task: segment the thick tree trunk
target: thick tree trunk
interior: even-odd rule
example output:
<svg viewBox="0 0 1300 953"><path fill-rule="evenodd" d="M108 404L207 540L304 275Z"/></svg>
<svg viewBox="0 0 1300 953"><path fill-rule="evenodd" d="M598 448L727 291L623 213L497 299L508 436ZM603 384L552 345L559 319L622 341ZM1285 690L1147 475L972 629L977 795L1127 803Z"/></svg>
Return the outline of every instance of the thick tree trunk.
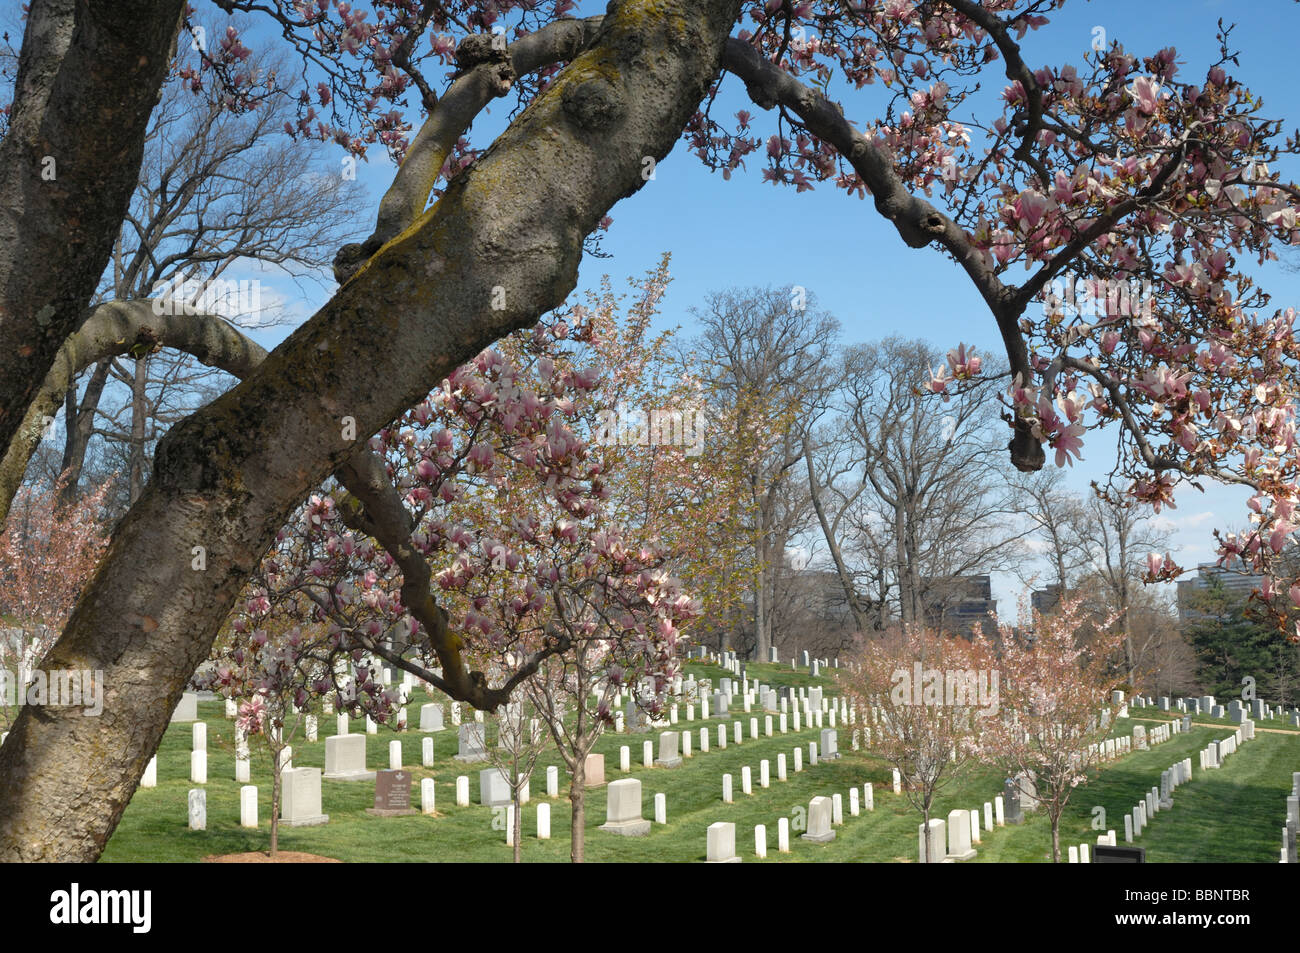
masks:
<svg viewBox="0 0 1300 953"><path fill-rule="evenodd" d="M905 523L902 506L900 504L895 506L894 522L895 536L895 560L899 591L900 617L904 624L916 622L915 610L915 595L905 547Z"/></svg>
<svg viewBox="0 0 1300 953"><path fill-rule="evenodd" d="M574 287L584 239L617 200L643 186L643 157L665 157L716 75L722 46L739 12L740 0L627 1L610 7L597 46L575 59L472 167L454 180L438 203L370 259L324 308L291 336L242 384L170 431L158 446L152 482L119 527L106 556L45 663L50 669L91 669L103 672L105 707L99 719L82 718L80 710L24 708L0 754L0 860L91 860L99 855L132 795L190 675L208 653L212 640L263 552L299 500L356 452L349 425L363 441L489 343L559 305ZM206 553L206 570L193 569L196 546Z"/></svg>
<svg viewBox="0 0 1300 953"><path fill-rule="evenodd" d="M139 174L147 125L170 61L184 0L116 0L112 3L81 0L33 0L25 28L8 134L0 144L0 446L9 446L43 377L66 338L76 330L107 263Z"/></svg>

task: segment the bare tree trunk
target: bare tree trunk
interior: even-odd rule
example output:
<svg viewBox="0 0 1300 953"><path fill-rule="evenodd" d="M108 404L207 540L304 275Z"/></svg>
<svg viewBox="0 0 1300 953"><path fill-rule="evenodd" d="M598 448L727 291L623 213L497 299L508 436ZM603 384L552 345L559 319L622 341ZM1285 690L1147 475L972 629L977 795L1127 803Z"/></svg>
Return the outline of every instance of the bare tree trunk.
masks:
<svg viewBox="0 0 1300 953"><path fill-rule="evenodd" d="M282 795L282 781L280 765L280 751L272 748L272 780L270 853L271 858L278 854L278 834L280 815L280 803Z"/></svg>
<svg viewBox="0 0 1300 953"><path fill-rule="evenodd" d="M571 863L584 863L585 856L585 758L575 759L572 775L569 798L571 802Z"/></svg>
<svg viewBox="0 0 1300 953"><path fill-rule="evenodd" d="M97 363L78 405L75 387L68 389L65 419L66 434L60 474L63 481L59 493L59 505L69 505L76 500L81 475L93 428L98 405L107 381L112 362L110 358Z"/></svg>
<svg viewBox="0 0 1300 953"><path fill-rule="evenodd" d="M930 843L930 838L929 834L930 828L929 822L930 818L929 804L927 803L923 809L923 836L921 837L922 849L921 855L923 864L928 864L930 861L929 855Z"/></svg>
<svg viewBox="0 0 1300 953"><path fill-rule="evenodd" d="M814 469L811 446L806 444L805 451L811 500L820 524L849 608L859 632L864 633L870 631L870 623L861 605L854 585L843 560L841 551L823 505L819 488Z"/></svg>
<svg viewBox="0 0 1300 953"><path fill-rule="evenodd" d="M765 645L770 643L767 628L770 612L768 603L769 547L768 524L768 498L759 492L758 474L754 471L751 475L751 485L757 501L758 535L755 546L755 551L757 566L754 609L754 638L760 660L766 651Z"/></svg>
<svg viewBox="0 0 1300 953"><path fill-rule="evenodd" d="M520 801L520 790L517 780L518 776L516 772L516 783L512 788L514 809L512 823L512 857L513 863L517 864L521 862L522 805Z"/></svg>
<svg viewBox="0 0 1300 953"><path fill-rule="evenodd" d="M914 601L914 593L905 544L905 522L901 505L895 505L895 555L899 589L900 617L905 624L915 622Z"/></svg>
<svg viewBox="0 0 1300 953"><path fill-rule="evenodd" d="M131 504L135 503L143 491L144 481L145 447L146 426L148 415L146 387L147 379L148 357L140 357L135 360L132 387L131 436L129 456L129 499Z"/></svg>

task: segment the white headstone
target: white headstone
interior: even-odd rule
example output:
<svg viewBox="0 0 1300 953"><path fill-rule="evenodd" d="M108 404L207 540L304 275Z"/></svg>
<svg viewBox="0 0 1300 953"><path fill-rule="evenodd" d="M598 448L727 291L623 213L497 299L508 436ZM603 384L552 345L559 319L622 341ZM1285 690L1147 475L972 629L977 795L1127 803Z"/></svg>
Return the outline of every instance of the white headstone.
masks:
<svg viewBox="0 0 1300 953"><path fill-rule="evenodd" d="M650 832L651 823L642 817L642 789L641 780L634 778L625 778L609 783L607 790L607 821L599 829L625 836L641 836Z"/></svg>
<svg viewBox="0 0 1300 953"><path fill-rule="evenodd" d="M420 709L420 732L436 732L444 730L444 718L441 704L432 703L423 705Z"/></svg>
<svg viewBox="0 0 1300 953"><path fill-rule="evenodd" d="M944 820L939 818L931 818L928 823L928 830L926 824L918 825L918 860L922 863L941 863L946 855L946 825Z"/></svg>
<svg viewBox="0 0 1300 953"><path fill-rule="evenodd" d="M490 767L479 772L480 804L488 806L500 806L514 802L508 775L499 767Z"/></svg>
<svg viewBox="0 0 1300 953"><path fill-rule="evenodd" d="M670 768L679 767L682 763L682 758L679 749L680 734L675 731L665 731L660 734L659 743L659 756L656 763L661 767Z"/></svg>
<svg viewBox="0 0 1300 953"><path fill-rule="evenodd" d="M148 762L145 769L140 782L140 787L151 788L157 787L157 759L155 754Z"/></svg>
<svg viewBox="0 0 1300 953"><path fill-rule="evenodd" d="M301 767L282 772L281 824L290 827L323 825L328 822L328 816L322 813L321 793L322 789L322 773L319 768Z"/></svg>
<svg viewBox="0 0 1300 953"><path fill-rule="evenodd" d="M258 790L256 786L246 785L240 788L240 826L248 828L258 828Z"/></svg>
<svg viewBox="0 0 1300 953"><path fill-rule="evenodd" d="M715 822L707 828L707 841L706 862L715 863L735 863L740 862L740 858L735 855L735 824L730 822Z"/></svg>
<svg viewBox="0 0 1300 953"><path fill-rule="evenodd" d="M192 789L188 791L187 805L188 825L190 830L206 830L206 791L202 789Z"/></svg>
<svg viewBox="0 0 1300 953"><path fill-rule="evenodd" d="M423 778L420 783L421 812L426 815L430 815L436 813L436 787L434 778Z"/></svg>
<svg viewBox="0 0 1300 953"><path fill-rule="evenodd" d="M184 692L170 719L173 722L192 722L197 720L197 693Z"/></svg>
<svg viewBox="0 0 1300 953"><path fill-rule="evenodd" d="M375 772L366 770L366 736L362 734L348 734L329 737L325 740L325 761L324 778L330 780L351 781L374 780Z"/></svg>
<svg viewBox="0 0 1300 953"><path fill-rule="evenodd" d="M957 809L950 812L947 820L948 846L948 857L954 860L962 861L970 859L977 855L971 844L970 815L967 810Z"/></svg>
<svg viewBox="0 0 1300 953"><path fill-rule="evenodd" d="M807 814L807 831L802 835L802 839L822 843L835 839L835 833L832 829L832 818L833 804L832 799L822 796L811 798Z"/></svg>

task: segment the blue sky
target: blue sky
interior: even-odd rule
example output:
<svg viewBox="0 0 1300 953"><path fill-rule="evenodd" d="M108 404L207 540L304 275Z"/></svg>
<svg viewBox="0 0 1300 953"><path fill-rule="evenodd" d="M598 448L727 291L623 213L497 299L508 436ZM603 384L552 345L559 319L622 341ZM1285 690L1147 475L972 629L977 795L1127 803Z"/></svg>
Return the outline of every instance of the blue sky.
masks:
<svg viewBox="0 0 1300 953"><path fill-rule="evenodd" d="M672 282L661 323L691 329L690 307L699 304L707 293L732 286L799 284L815 292L819 304L840 319L845 343L873 340L892 334L922 337L946 349L962 341L994 354L1000 346L993 321L961 271L934 249L907 249L871 205L824 184L804 194L762 183L760 157L727 181L711 173L681 144L657 167L654 181L612 209L614 225L602 244L612 258L585 260L577 291L596 286L602 274L610 274L617 284L654 266L664 251L672 252ZM1081 62L1099 26L1131 52L1146 56L1170 44L1179 50L1180 77L1200 76L1217 57L1216 21L1237 22L1231 46L1240 52L1240 66L1228 70L1265 99L1265 114L1284 116L1290 129L1300 125L1300 111L1294 105L1295 26L1300 25L1300 6L1291 0L1252 0L1230 3L1213 0L1103 0L1087 3L1074 0L1021 42L1030 66ZM1164 514L1180 548L1178 559L1186 567L1212 558L1210 529L1216 525L1237 525L1244 519L1243 493L1213 488L1203 495L1187 489L1178 499L1178 509ZM1071 487L1085 494L1090 480L1103 478L1114 464L1114 439L1093 433L1081 461L1068 471ZM1279 306L1300 303L1300 276L1273 265L1257 275ZM775 128L747 99L734 77L726 82L719 116L749 107L762 137ZM375 203L392 176L392 167L375 151L359 175ZM1013 611L1018 591L1009 577L995 575L995 591L1004 619ZM483 146L508 110L500 107L476 125L474 141ZM300 289L285 285L284 294L299 301L293 310L304 319L325 297L303 300ZM869 100L851 98L845 104L849 119L872 119ZM1007 81L1000 72L989 72L986 82L989 95L996 95ZM264 344L275 344L285 331L260 334ZM586 3L583 12L603 12L604 3ZM1300 178L1300 169L1283 167L1289 178Z"/></svg>

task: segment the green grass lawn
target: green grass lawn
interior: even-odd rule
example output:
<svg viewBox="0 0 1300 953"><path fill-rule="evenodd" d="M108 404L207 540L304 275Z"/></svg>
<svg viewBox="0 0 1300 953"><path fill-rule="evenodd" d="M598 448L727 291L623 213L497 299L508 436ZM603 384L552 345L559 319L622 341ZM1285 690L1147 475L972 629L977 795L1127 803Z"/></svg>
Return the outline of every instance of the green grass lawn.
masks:
<svg viewBox="0 0 1300 953"><path fill-rule="evenodd" d="M605 819L606 788L592 788L587 793L586 857L590 862L703 861L708 824L722 820L735 822L737 854L753 863L753 825L767 825L768 862L847 861L916 862L919 816L902 797L891 793L889 768L868 753L850 751L851 728L839 726L840 760L808 765L807 744L819 738L816 728L749 741L749 715L735 709L727 721L741 720L747 741L718 750L715 719L692 722L694 755L677 769L640 768L642 743L658 734L604 735L594 749L605 755L607 781L632 776L643 781L643 816L653 818L653 794L666 793L668 822L640 838L626 838L596 829ZM1195 752L1230 729L1208 725L1102 767L1091 783L1077 790L1062 822L1062 844L1095 843L1097 832L1089 828L1094 806L1103 806L1122 843L1123 815L1172 762L1192 757L1194 779L1175 793L1173 810L1159 813L1138 841L1152 861L1273 861L1292 770L1300 770L1300 736L1259 732L1216 772L1200 772ZM456 731L449 724L435 739L435 768L420 768L421 733L396 734L384 728L367 740L368 767L387 768L389 740L399 738L413 779L413 804L418 804L420 778L434 777L439 816L376 818L363 813L373 802L373 782L323 782L323 808L332 820L322 828L281 829L281 847L350 861L505 862L512 856L488 806L455 806L455 778L468 774L472 801L477 801L479 764L455 763ZM260 829L239 828L239 785L234 781L233 722L224 719L222 702L203 702L199 714L209 725L208 830L190 832L186 820L191 725L171 725L158 751L158 788L139 790L104 853L104 861L197 861L208 855L268 849L270 781L268 755L253 747L253 782L259 786ZM545 766L560 763L554 752L546 752L532 778L532 803L524 808L523 859L527 862L568 861L570 822L566 775L561 765L559 798L545 798ZM1041 811L1023 825L984 832L977 861L1040 862L1050 859L1050 830ZM777 820L796 817L813 796L842 794L845 820L830 844L804 842L792 830L790 854L777 853ZM952 808L979 809L1001 791L1001 773L983 768L969 771L941 793L932 815L945 818ZM832 684L780 665L749 665L748 674L776 685ZM324 738L335 731L334 716L324 716L318 743L295 742L295 766L324 766ZM851 818L848 789L873 782L876 811ZM552 805L552 840L535 839L535 805L544 800ZM736 804L721 802L721 775L732 773ZM716 681L726 670L693 663L686 670ZM752 767L754 795L741 794L741 767ZM619 747L631 746L631 775L619 772ZM771 788L759 788L759 760L770 760ZM786 753L790 780L777 781L777 753ZM699 752L699 727L710 727L710 753ZM1121 718L1112 728L1115 735L1131 734L1133 721ZM792 750L803 748L804 771L793 773ZM418 692L409 709L414 723L423 699Z"/></svg>

